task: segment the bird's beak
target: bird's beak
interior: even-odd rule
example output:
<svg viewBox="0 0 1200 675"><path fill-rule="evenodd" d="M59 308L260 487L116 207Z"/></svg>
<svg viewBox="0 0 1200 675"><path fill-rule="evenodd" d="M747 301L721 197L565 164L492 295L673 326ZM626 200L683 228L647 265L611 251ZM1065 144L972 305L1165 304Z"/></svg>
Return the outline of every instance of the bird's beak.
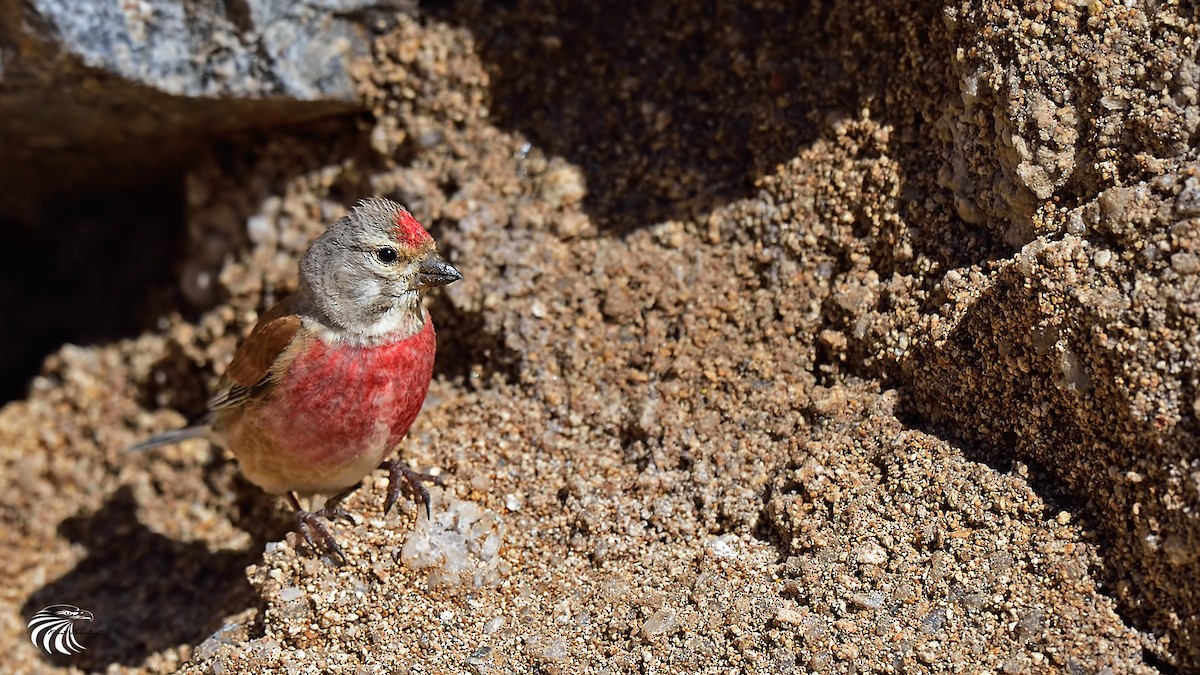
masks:
<svg viewBox="0 0 1200 675"><path fill-rule="evenodd" d="M445 261L436 251L431 251L420 260L418 276L420 288L428 288L446 285L462 279L462 275L452 266Z"/></svg>
<svg viewBox="0 0 1200 675"><path fill-rule="evenodd" d="M81 610L79 618L85 620L90 621L94 620L94 615L90 611L86 610Z"/></svg>

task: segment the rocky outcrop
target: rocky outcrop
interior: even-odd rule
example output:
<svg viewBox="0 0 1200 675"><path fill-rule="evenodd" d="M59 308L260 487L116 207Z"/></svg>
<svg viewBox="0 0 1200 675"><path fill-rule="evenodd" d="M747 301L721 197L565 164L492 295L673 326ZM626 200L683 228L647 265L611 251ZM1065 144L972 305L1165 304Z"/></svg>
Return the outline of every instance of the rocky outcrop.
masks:
<svg viewBox="0 0 1200 675"><path fill-rule="evenodd" d="M233 131L290 124L354 110L357 101L348 66L368 52L372 32L394 20L396 13L415 4L406 0L332 0L327 2L158 0L79 2L65 0L5 1L0 2L0 143L5 149L4 175L34 188L45 182L54 183L175 164L205 141Z"/></svg>

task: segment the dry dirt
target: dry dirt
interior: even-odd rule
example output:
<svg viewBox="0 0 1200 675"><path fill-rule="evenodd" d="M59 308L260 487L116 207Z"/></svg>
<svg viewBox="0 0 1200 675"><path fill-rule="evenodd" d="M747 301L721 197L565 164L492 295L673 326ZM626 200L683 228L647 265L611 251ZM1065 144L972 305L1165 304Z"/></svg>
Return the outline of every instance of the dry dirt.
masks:
<svg viewBox="0 0 1200 675"><path fill-rule="evenodd" d="M186 253L171 284L110 302L146 304L152 317L140 335L84 346L64 345L46 360L25 396L0 410L0 662L6 672L408 672L1197 672L1200 664L1200 248L1200 75L1196 11L1189 3L1033 2L1011 11L997 4L825 3L641 3L635 9L542 0L490 3L475 0L439 5L382 22L373 55L355 70L365 115L341 124L219 143L189 170L185 187ZM407 203L465 277L429 302L439 333L438 378L401 455L417 468L441 470L448 486L435 515L481 509L497 515L504 547L462 574L413 566L403 547L430 526L410 503L384 518L382 472L347 502L358 520L333 526L350 560L339 568L291 535L286 508L239 478L234 460L199 440L139 457L123 448L194 413L256 314L290 289L306 243L359 197L380 193ZM24 624L40 607L71 602L95 614L88 651L69 660L46 657L29 642Z"/></svg>

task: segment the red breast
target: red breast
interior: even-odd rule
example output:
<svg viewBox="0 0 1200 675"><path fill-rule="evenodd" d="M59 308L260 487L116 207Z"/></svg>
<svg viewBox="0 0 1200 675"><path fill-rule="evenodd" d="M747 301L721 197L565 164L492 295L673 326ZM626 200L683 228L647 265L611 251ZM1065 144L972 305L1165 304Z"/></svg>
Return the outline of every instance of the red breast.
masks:
<svg viewBox="0 0 1200 675"><path fill-rule="evenodd" d="M349 487L378 465L405 436L425 401L431 380L436 346L434 328L427 315L422 329L412 337L373 347L326 342L302 330L279 357L285 368L277 376L271 396L238 408L218 411L218 425L248 478L268 492L329 492Z"/></svg>

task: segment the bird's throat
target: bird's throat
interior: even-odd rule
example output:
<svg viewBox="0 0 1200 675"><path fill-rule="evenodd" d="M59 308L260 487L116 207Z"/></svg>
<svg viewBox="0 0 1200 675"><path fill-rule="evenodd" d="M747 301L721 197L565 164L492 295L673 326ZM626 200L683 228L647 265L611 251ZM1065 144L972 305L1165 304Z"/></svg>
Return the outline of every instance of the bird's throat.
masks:
<svg viewBox="0 0 1200 675"><path fill-rule="evenodd" d="M362 347L374 347L408 339L420 333L426 324L428 315L417 296L413 303L404 302L393 306L377 317L360 325L346 326L333 326L309 317L304 318L305 326L313 331L316 336L326 343Z"/></svg>

